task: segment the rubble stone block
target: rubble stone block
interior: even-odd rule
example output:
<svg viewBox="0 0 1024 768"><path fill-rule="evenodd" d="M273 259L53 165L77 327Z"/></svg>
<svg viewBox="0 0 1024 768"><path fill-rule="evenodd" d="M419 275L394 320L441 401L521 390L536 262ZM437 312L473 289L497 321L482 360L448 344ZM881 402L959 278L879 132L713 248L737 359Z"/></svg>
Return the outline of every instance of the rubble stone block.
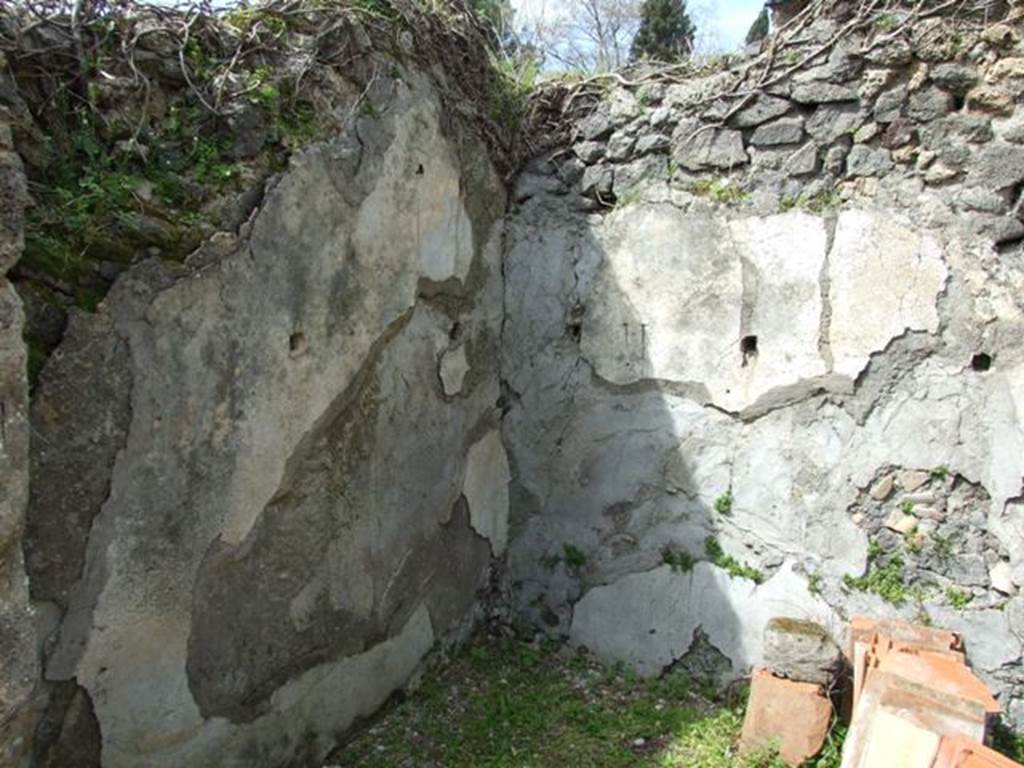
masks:
<svg viewBox="0 0 1024 768"><path fill-rule="evenodd" d="M791 104L788 100L766 94L759 94L749 105L738 112L732 117L732 122L736 127L745 128L757 126L781 116L790 110Z"/></svg>
<svg viewBox="0 0 1024 768"><path fill-rule="evenodd" d="M752 678L750 695L741 737L740 749L743 753L773 747L778 749L781 759L790 765L797 766L818 754L825 742L832 713L831 704L818 685L788 680L774 676L766 669L756 669Z"/></svg>
<svg viewBox="0 0 1024 768"><path fill-rule="evenodd" d="M798 681L827 685L836 675L841 665L841 651L826 631L817 623L793 618L779 617L771 620L765 628L764 641L764 665L775 674Z"/></svg>
<svg viewBox="0 0 1024 768"><path fill-rule="evenodd" d="M689 170L720 169L729 169L748 163L750 158L744 147L741 131L710 128L698 125L693 121L687 121L679 124L672 137L676 145L675 160L683 167Z"/></svg>

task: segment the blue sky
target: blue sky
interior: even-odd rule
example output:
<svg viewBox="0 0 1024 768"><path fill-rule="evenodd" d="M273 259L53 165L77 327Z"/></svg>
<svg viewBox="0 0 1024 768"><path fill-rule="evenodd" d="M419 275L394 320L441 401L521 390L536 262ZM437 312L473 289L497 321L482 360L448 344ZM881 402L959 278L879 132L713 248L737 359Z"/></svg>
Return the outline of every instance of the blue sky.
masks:
<svg viewBox="0 0 1024 768"><path fill-rule="evenodd" d="M737 48L742 42L764 4L764 0L720 0L710 3L714 17L714 22L717 26L722 39L730 48Z"/></svg>
<svg viewBox="0 0 1024 768"><path fill-rule="evenodd" d="M703 24L711 34L712 39L717 41L723 51L735 50L743 41L751 25L764 4L764 0L688 0L688 6L698 24ZM519 16L535 13L543 13L546 8L559 8L565 5L559 0L511 0Z"/></svg>

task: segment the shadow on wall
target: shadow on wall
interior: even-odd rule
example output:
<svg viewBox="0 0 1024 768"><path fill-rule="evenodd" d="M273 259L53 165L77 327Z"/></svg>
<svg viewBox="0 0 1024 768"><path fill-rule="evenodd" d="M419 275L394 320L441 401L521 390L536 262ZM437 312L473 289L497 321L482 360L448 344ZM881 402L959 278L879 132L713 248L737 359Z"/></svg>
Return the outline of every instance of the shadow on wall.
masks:
<svg viewBox="0 0 1024 768"><path fill-rule="evenodd" d="M82 766L280 766L320 761L354 720L371 714L406 683L428 650L470 627L493 560L504 548L507 469L500 448L496 349L501 291L497 232L505 198L482 148L446 121L428 79L387 79L389 97L357 121L353 133L299 152L265 197L244 238L216 238L190 258L188 271L151 258L125 272L114 285L102 314L74 316L69 334L43 371L32 414L36 441L27 545L34 598L66 609L45 658L47 681L58 682L37 745L36 763L55 766L68 753ZM66 507L47 505L63 489Z"/></svg>
<svg viewBox="0 0 1024 768"><path fill-rule="evenodd" d="M626 661L642 674L655 675L676 664L695 677L723 683L747 674L760 660L763 626L775 615L810 618L834 627L829 606L808 591L808 579L771 545L771 532L744 531L748 518L736 506L736 446L745 428L737 413L766 408L765 393L779 390L772 354L764 356L760 331L777 331L757 310L779 286L747 260L748 243L762 238L707 215L689 215L668 204L628 206L602 216L580 214L570 199L544 193L542 176L526 176L520 189L520 208L511 225L506 260L506 320L502 366L514 403L504 423L513 466L511 570L522 621L585 646L607 660ZM782 292L820 292L816 270L813 285L787 285ZM810 348L816 356L819 313L814 316ZM811 366L810 381L826 373L805 360L796 363ZM799 336L807 324L798 321L786 333ZM774 462L770 450L748 461Z"/></svg>

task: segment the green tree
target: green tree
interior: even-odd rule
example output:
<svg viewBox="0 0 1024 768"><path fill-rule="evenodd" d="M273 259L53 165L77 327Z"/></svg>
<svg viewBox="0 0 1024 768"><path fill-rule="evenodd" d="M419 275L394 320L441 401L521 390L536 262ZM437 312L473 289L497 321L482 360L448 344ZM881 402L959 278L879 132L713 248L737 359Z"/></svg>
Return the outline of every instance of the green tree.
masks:
<svg viewBox="0 0 1024 768"><path fill-rule="evenodd" d="M510 0L471 0L472 10L491 27L499 40L505 42L511 32L514 12Z"/></svg>
<svg viewBox="0 0 1024 768"><path fill-rule="evenodd" d="M695 27L687 11L685 0L644 0L641 9L641 18L640 25L632 44L631 55L632 60L647 59L662 61L676 61L689 56L692 52L695 33Z"/></svg>
<svg viewBox="0 0 1024 768"><path fill-rule="evenodd" d="M769 14L766 6L761 11L748 32L746 38L746 44L749 45L762 41L768 35L770 28Z"/></svg>

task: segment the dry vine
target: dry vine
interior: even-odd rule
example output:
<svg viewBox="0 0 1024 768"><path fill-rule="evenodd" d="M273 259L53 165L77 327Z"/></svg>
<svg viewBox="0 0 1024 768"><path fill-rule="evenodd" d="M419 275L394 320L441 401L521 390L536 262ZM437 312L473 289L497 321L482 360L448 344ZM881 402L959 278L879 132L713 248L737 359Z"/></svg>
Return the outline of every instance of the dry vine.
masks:
<svg viewBox="0 0 1024 768"><path fill-rule="evenodd" d="M546 84L535 97L535 112L547 113L547 123L560 126L558 145L574 139L567 127L593 110L611 85L637 90L650 85L673 85L719 73L729 73L731 83L726 89L710 93L687 104L696 113L703 107L722 100L728 101L729 106L721 116L705 122L689 136L690 141L702 132L723 127L736 113L747 107L758 94L825 60L840 41L862 39L861 55L908 37L916 26L927 19L942 17L950 19L962 29L978 32L996 23L1015 23L1024 18L1024 8L1012 9L994 0L848 0L811 0L801 12L767 39L759 52L747 58L729 57L703 62L686 61L675 63L640 67L625 71L600 73L575 82L560 81ZM823 18L833 19L837 25L827 40L808 46L808 33L812 25ZM779 62L794 56L796 60L783 66ZM891 22L883 27L878 21L883 18Z"/></svg>
<svg viewBox="0 0 1024 768"><path fill-rule="evenodd" d="M243 4L214 8L208 0L195 0L170 6L127 0L0 0L0 46L8 76L31 90L46 94L45 102L51 107L62 100L90 110L89 83L127 75L139 94L142 115L131 140L136 145L145 128L153 78L139 62L156 51L175 60L181 81L212 119L223 117L225 106L248 96L261 85L248 74L265 67L286 82L288 93L300 93L307 78L321 67L333 67L347 77L362 74L364 91L371 74L363 73L366 52L356 42L365 38L376 51L394 51L396 59L417 58L429 73L439 64L450 74L438 84L453 111L466 112L465 105L483 105L468 116L475 129L489 142L506 174L511 172L523 150L517 125L503 125L485 109L507 86L490 56L499 47L494 33L470 9L465 0L449 0L430 6L419 0L267 0L251 7ZM37 93L25 101L40 105ZM48 122L42 114L33 115L42 123Z"/></svg>
<svg viewBox="0 0 1024 768"><path fill-rule="evenodd" d="M440 84L451 108L469 117L478 133L488 140L505 175L511 175L526 157L545 147L566 145L574 122L594 109L611 85L634 89L655 84L671 84L728 72L728 86L691 101L693 111L723 99L729 104L717 119L705 121L693 134L721 127L761 92L826 59L840 40L863 39L862 54L900 39L922 21L937 16L951 17L978 30L1001 19L1018 20L1024 11L1005 8L991 0L811 0L799 15L768 38L757 55L637 67L578 79L541 82L526 98L508 78L516 70L515 53L503 52L495 34L469 8L466 0L267 0L256 5L214 9L209 0L159 6L133 0L0 0L0 51L6 56L6 69L19 71L22 82L34 80L52 106L62 94L72 103L89 108L88 80L112 76L113 69L126 68L143 106L129 145L138 150L152 90L151 77L139 63L139 49L173 51L183 83L213 119L222 117L225 105L244 97L260 86L242 73L271 64L287 72L291 92L298 93L311 73L324 66L348 70L358 64L360 52L351 48L352 29L360 29L385 47L405 34L414 40L410 46L398 45L399 55L419 58L427 72L440 62L450 75ZM832 35L818 44L807 41L811 26L825 16L837 22ZM882 30L876 22L882 16L896 21ZM202 50L203 68L198 72L194 52ZM515 115L495 115L494 103ZM116 39L116 58L105 48ZM495 67L495 60L504 57L506 67Z"/></svg>

